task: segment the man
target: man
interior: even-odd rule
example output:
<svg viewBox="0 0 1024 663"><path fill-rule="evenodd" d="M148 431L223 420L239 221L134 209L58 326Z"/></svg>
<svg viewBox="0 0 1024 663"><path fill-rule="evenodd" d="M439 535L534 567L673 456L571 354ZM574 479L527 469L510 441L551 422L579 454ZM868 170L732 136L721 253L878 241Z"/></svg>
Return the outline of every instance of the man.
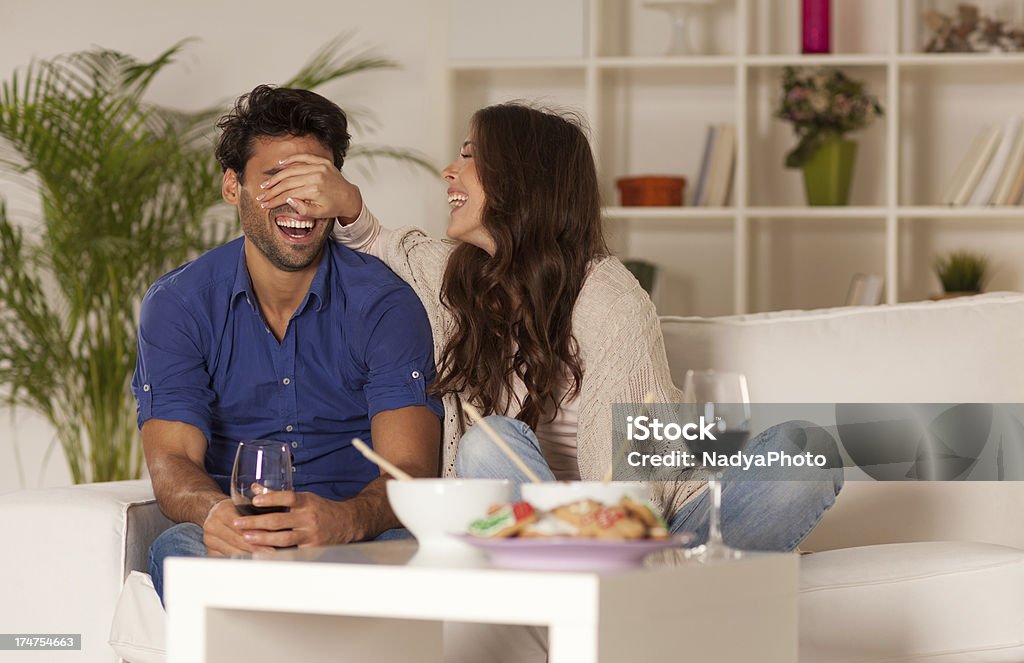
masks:
<svg viewBox="0 0 1024 663"><path fill-rule="evenodd" d="M328 241L336 219L303 217L290 204L269 208L259 202L262 184L279 169L281 159L308 152L330 159L340 170L349 144L346 115L334 103L309 91L260 86L242 97L217 126L223 130L216 152L223 169L222 198L238 208L244 235L161 277L144 298L140 317L138 362L133 384L146 459L160 509L177 524L159 537L150 550L150 570L158 593L163 597L162 559L175 555L231 555L291 546L329 545L376 538L399 525L389 507L380 472L350 445L355 436L370 441L378 452L414 476L438 475L441 403L425 394L435 372L429 322L415 294L380 262ZM227 493L237 441L262 438L286 441L292 449L295 489L257 496L256 506L288 506L288 511L241 517Z"/></svg>

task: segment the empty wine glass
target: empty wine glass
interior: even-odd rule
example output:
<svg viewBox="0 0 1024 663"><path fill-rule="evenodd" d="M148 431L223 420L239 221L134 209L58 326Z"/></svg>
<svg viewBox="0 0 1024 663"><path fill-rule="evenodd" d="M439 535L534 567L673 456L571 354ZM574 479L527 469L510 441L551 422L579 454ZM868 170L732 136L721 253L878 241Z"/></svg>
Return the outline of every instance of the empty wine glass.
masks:
<svg viewBox="0 0 1024 663"><path fill-rule="evenodd" d="M273 491L293 491L293 475L290 451L286 442L271 440L247 440L240 442L237 449L231 477L231 498L240 514L245 516L287 511L287 507L257 507L252 504L252 499L255 495Z"/></svg>
<svg viewBox="0 0 1024 663"><path fill-rule="evenodd" d="M711 498L708 538L706 543L690 550L690 557L700 561L741 558L742 553L726 545L721 536L722 465L712 466L709 461L723 454L730 456L744 449L749 439L751 414L749 394L745 375L734 372L707 370L688 370L684 379L683 391L695 420L703 416L705 424L713 422L711 436L698 435L696 440L686 440L686 445L695 456L696 464L710 470L711 474L708 482Z"/></svg>

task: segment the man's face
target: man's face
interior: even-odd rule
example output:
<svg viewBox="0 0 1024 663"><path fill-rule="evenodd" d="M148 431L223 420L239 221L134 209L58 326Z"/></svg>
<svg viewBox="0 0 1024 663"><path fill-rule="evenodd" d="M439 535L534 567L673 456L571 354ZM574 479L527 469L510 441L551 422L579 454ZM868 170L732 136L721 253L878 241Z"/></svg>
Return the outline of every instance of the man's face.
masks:
<svg viewBox="0 0 1024 663"><path fill-rule="evenodd" d="M334 218L323 219L300 216L289 204L270 209L262 209L254 197L261 191L258 185L281 169L280 160L298 154L312 154L332 160L333 154L313 136L257 137L252 155L247 163L242 181L235 182L235 194L244 235L268 260L273 266L283 271L300 271L312 265L318 258L333 229ZM224 196L230 202L234 202L229 196L234 176L225 172Z"/></svg>

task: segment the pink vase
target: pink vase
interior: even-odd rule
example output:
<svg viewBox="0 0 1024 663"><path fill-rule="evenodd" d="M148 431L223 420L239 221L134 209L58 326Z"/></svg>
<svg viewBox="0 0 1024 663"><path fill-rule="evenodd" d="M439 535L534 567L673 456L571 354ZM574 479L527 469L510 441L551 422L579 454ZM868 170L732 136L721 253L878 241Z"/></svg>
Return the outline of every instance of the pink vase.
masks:
<svg viewBox="0 0 1024 663"><path fill-rule="evenodd" d="M802 53L809 54L830 53L830 0L802 0Z"/></svg>

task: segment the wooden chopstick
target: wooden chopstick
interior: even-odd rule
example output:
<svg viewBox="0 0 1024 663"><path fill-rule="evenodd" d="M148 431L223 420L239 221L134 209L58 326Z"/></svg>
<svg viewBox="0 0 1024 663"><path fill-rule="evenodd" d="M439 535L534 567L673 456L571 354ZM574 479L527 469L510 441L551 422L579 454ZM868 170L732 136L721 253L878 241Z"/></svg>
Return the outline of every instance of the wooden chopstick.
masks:
<svg viewBox="0 0 1024 663"><path fill-rule="evenodd" d="M467 402L462 402L462 408L470 417L484 431L506 456L534 483L542 483L542 481L506 443L482 416L478 410L471 404Z"/></svg>
<svg viewBox="0 0 1024 663"><path fill-rule="evenodd" d="M397 479L403 481L408 481L414 478L409 474L381 456L374 451L364 442L358 438L354 438L352 441L353 446L362 453L364 457L373 462L386 472Z"/></svg>

